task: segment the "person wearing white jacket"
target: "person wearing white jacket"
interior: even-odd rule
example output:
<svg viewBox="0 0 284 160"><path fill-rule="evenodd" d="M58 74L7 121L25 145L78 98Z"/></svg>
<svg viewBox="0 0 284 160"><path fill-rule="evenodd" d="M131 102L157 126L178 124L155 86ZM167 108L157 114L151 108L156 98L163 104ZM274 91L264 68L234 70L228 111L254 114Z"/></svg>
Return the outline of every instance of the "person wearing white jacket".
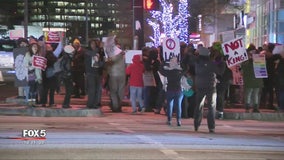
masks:
<svg viewBox="0 0 284 160"><path fill-rule="evenodd" d="M29 88L28 98L29 97L28 101L29 101L28 105L31 106L35 107L36 105L37 87L37 85L42 83L42 76L41 69L37 68L35 68L32 64L32 60L34 55L39 55L40 51L40 48L36 41L33 42L32 41L29 47L29 51L25 54L24 61L24 66L28 68L28 72L27 79L30 90Z"/></svg>

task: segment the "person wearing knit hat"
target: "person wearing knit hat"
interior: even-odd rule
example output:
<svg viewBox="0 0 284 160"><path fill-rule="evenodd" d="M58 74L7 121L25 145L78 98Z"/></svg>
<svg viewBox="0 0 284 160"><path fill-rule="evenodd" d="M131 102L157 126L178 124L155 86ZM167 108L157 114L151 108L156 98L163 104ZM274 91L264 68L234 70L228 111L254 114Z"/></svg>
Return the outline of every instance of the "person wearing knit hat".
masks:
<svg viewBox="0 0 284 160"><path fill-rule="evenodd" d="M85 96L85 79L84 75L85 71L85 64L84 60L85 50L81 45L80 41L76 38L73 42L72 46L73 46L75 50L72 61L72 77L74 84L74 94L73 98L80 98L81 95Z"/></svg>
<svg viewBox="0 0 284 160"><path fill-rule="evenodd" d="M179 65L176 57L173 57L170 61L169 66L162 66L159 70L160 74L166 77L167 79L166 98L168 103L167 108L167 123L168 125L172 125L172 119L173 107L177 107L177 113L176 117L177 122L177 126L181 126L181 105L183 97L183 94L181 86L181 80L182 74L183 76L182 70Z"/></svg>

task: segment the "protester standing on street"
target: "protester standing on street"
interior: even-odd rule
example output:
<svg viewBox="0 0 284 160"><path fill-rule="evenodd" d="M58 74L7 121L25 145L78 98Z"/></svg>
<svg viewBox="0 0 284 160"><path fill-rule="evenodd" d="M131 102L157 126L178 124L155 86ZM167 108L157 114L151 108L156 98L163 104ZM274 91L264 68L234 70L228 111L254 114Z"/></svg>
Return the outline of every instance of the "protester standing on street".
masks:
<svg viewBox="0 0 284 160"><path fill-rule="evenodd" d="M142 57L139 55L134 55L132 61L134 62L128 66L126 70L126 74L130 76L129 82L130 88L130 97L132 109L132 113L135 114L137 111L136 101L137 99L139 103L139 107L142 113L143 112L145 111L143 97L142 98L143 88L143 78L144 66L142 62Z"/></svg>
<svg viewBox="0 0 284 160"><path fill-rule="evenodd" d="M29 104L27 105L31 106L36 107L37 89L38 84L42 83L42 76L41 69L37 68L35 68L32 64L33 56L35 55L39 55L40 51L40 47L39 46L35 40L31 40L33 41L30 41L29 51L26 54L24 58L24 66L28 68L28 72L27 79L29 87Z"/></svg>
<svg viewBox="0 0 284 160"><path fill-rule="evenodd" d="M166 97L168 105L167 110L167 124L170 125L172 124L172 118L173 110L174 106L176 108L177 126L181 126L181 105L183 97L183 93L181 87L181 78L183 74L182 72L182 68L179 65L176 57L173 57L170 61L169 66L164 66L159 69L159 72L164 76L168 79L167 80Z"/></svg>
<svg viewBox="0 0 284 160"><path fill-rule="evenodd" d="M83 97L85 94L85 80L84 76L85 70L84 55L85 51L81 46L80 40L76 39L73 41L73 46L75 49L75 51L72 62L72 71L74 86L74 94L75 94L73 98L80 98L81 94Z"/></svg>
<svg viewBox="0 0 284 160"><path fill-rule="evenodd" d="M61 61L62 68L63 70L61 74L63 82L65 86L65 95L64 100L62 106L62 108L71 108L70 104L70 100L72 92L73 85L71 84L73 83L72 78L72 73L71 68L72 58L75 51L75 50L72 45L68 45L64 47L64 51L62 57L62 63Z"/></svg>
<svg viewBox="0 0 284 160"><path fill-rule="evenodd" d="M247 50L248 55L249 59L248 61L242 63L241 67L243 75L244 84L245 94L245 110L248 114L250 107L251 103L253 106L253 112L258 113L259 113L259 109L260 93L261 89L263 86L263 79L261 78L255 78L254 72L253 61L253 54L257 54L257 52L256 47L252 44L251 43Z"/></svg>
<svg viewBox="0 0 284 160"><path fill-rule="evenodd" d="M49 107L55 107L54 96L55 91L57 84L57 78L54 73L54 64L57 60L57 57L54 55L52 46L49 44L47 44L46 47L46 52L45 56L47 60L47 67L45 71L43 73L45 74L42 74L43 80L43 92L41 100L42 107L46 107L48 95L49 95Z"/></svg>
<svg viewBox="0 0 284 160"><path fill-rule="evenodd" d="M110 91L111 107L112 111L115 112L121 112L122 110L122 101L124 97L126 78L125 69L126 67L124 55L125 53L115 45L115 37L108 37L107 41L104 45L105 53L107 57L106 63L107 67L107 72L109 76L108 83Z"/></svg>
<svg viewBox="0 0 284 160"><path fill-rule="evenodd" d="M198 131L200 125L203 117L203 110L205 102L205 98L207 100L208 112L207 118L208 128L210 133L214 133L215 131L215 120L216 100L217 96L216 89L216 81L217 83L216 74L221 75L224 71L224 64L217 64L210 60L210 51L206 48L202 46L199 46L197 50L199 57L195 60L194 64L195 64L195 75L196 97L196 105L194 117L194 125L195 131Z"/></svg>
<svg viewBox="0 0 284 160"><path fill-rule="evenodd" d="M88 97L87 104L87 108L94 109L96 109L100 107L102 84L102 72L104 64L104 57L101 53L100 55L100 50L98 40L90 40L89 43L87 51L86 51L84 59L85 59L86 81L87 79L87 93Z"/></svg>

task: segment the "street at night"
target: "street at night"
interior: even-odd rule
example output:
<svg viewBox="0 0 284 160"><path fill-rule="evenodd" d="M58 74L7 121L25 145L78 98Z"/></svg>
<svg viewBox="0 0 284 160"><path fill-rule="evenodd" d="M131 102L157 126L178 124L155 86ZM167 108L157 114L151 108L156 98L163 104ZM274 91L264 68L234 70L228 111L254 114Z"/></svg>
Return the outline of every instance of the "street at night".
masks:
<svg viewBox="0 0 284 160"><path fill-rule="evenodd" d="M123 113L111 113L108 109L108 107L104 107L104 115L100 117L38 117L0 116L0 129L1 136L0 143L0 159L6 160L39 159L115 159L127 160L142 159L146 160L153 159L185 159L207 159L211 160L224 159L245 159L260 160L271 159L279 160L284 158L284 122L271 122L247 120L217 120L216 133L211 135L208 131L205 118L199 132L194 131L192 119L183 119L181 127L177 127L175 123L171 126L166 126L166 117L163 115L155 115L152 113L146 113L134 115L130 115L130 108L124 108ZM22 129L45 129L47 133L46 140L30 141L18 140L9 138L22 137Z"/></svg>

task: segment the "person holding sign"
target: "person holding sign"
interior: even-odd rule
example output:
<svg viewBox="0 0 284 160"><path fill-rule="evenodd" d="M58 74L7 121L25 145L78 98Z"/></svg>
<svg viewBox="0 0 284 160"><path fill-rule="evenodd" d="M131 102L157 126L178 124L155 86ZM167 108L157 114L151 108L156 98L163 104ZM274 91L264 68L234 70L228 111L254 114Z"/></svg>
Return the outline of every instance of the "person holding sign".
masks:
<svg viewBox="0 0 284 160"><path fill-rule="evenodd" d="M35 107L36 106L37 86L42 83L42 77L41 68L37 67L32 64L34 64L33 60L33 56L39 56L40 51L40 47L35 40L31 40L33 41L30 41L29 51L26 53L23 62L24 62L24 66L28 69L27 82L28 80L29 89L30 87L28 97L29 97L28 101L29 101L28 105L31 106Z"/></svg>
<svg viewBox="0 0 284 160"><path fill-rule="evenodd" d="M263 86L263 80L260 78L256 78L254 73L253 60L253 54L256 54L257 52L256 47L252 44L251 43L247 50L249 60L243 63L242 63L241 67L243 75L244 84L245 92L245 110L248 114L250 107L251 103L253 106L253 112L258 113L259 113L259 101L260 101L259 97L260 91Z"/></svg>

